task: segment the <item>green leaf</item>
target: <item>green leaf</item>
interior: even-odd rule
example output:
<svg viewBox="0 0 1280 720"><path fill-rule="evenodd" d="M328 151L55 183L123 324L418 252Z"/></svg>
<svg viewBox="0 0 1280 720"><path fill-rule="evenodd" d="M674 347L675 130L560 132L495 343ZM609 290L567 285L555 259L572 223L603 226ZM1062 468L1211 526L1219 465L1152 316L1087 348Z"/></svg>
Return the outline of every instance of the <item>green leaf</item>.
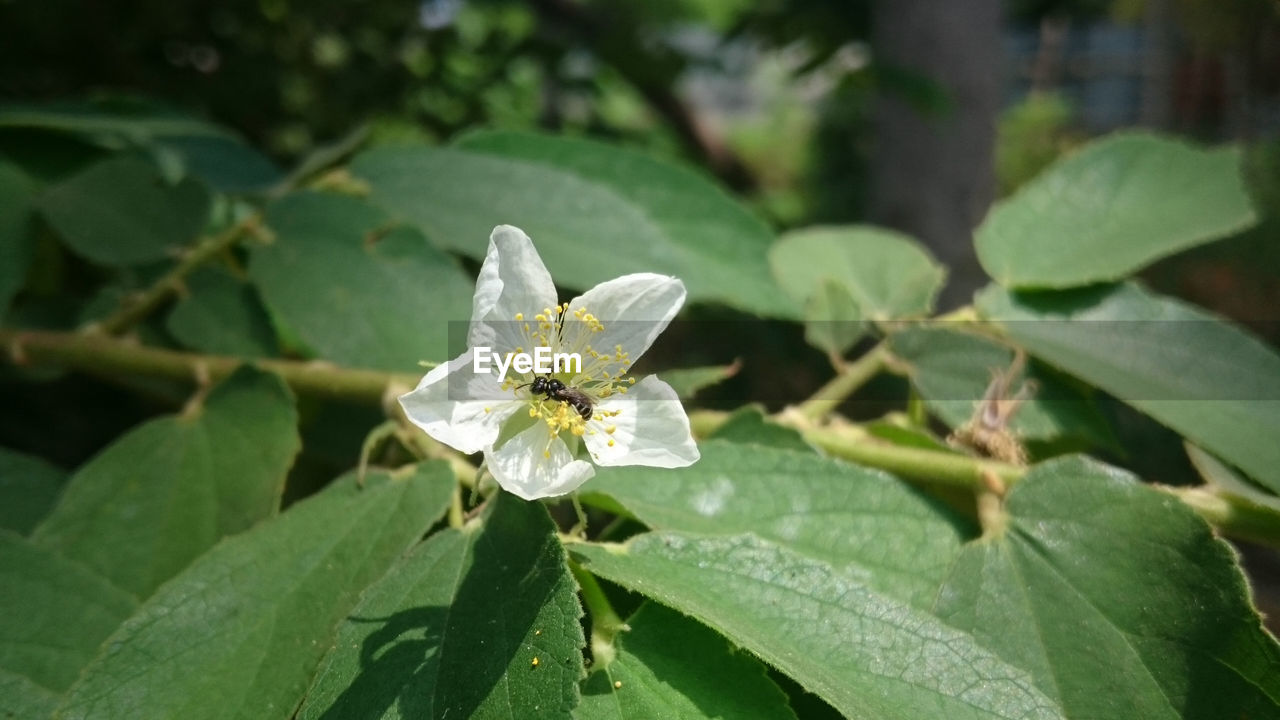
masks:
<svg viewBox="0 0 1280 720"><path fill-rule="evenodd" d="M306 192L288 196L268 207L267 222L276 237L272 244L253 248L249 270L275 319L320 357L349 366L404 371L416 370L420 360L444 361L451 358L449 322L465 323L470 319L473 284L451 257L432 246L415 228L394 224L384 212L356 197Z"/></svg>
<svg viewBox="0 0 1280 720"><path fill-rule="evenodd" d="M841 283L829 277L824 277L820 280L818 288L805 304L805 338L808 343L832 356L842 356L865 334L866 326L862 312Z"/></svg>
<svg viewBox="0 0 1280 720"><path fill-rule="evenodd" d="M238 370L212 390L202 407L190 408L181 415L152 420L130 431L78 470L68 484L58 505L32 536L40 544L82 562L124 588L144 598L225 536L237 533L276 513L285 478L299 447L296 412L290 392L277 376L245 367Z"/></svg>
<svg viewBox="0 0 1280 720"><path fill-rule="evenodd" d="M815 452L796 429L782 426L768 420L760 409L748 406L737 410L708 437L711 439L722 440L735 443L746 443L803 452Z"/></svg>
<svg viewBox="0 0 1280 720"><path fill-rule="evenodd" d="M104 639L137 608L137 600L77 563L35 545L7 531L0 531L0 718L48 718L59 697L73 684L82 668L93 658Z"/></svg>
<svg viewBox="0 0 1280 720"><path fill-rule="evenodd" d="M279 181L281 173L271 161L228 130L196 118L153 105L125 108L89 103L61 103L47 106L11 106L0 110L0 129L33 129L82 138L102 147L114 149L135 148L157 155L171 155L181 166L180 171L199 177L220 192L244 192L264 190Z"/></svg>
<svg viewBox="0 0 1280 720"><path fill-rule="evenodd" d="M751 535L705 536L666 532L639 535L620 547L575 543L569 551L589 571L695 617L790 676L848 716L896 719L947 718L959 720L999 718L1061 718L1052 702L1032 686L1030 677L978 645L971 637L946 626L928 614L875 593L831 565L808 558Z"/></svg>
<svg viewBox="0 0 1280 720"><path fill-rule="evenodd" d="M682 400L690 400L702 389L713 386L735 376L740 369L740 363L735 362L728 365L685 368L679 368L661 371L660 378L673 388Z"/></svg>
<svg viewBox="0 0 1280 720"><path fill-rule="evenodd" d="M631 629L616 640L617 656L606 668L598 669L583 683L583 701L573 715L578 720L696 720L720 718L739 720L776 720L796 717L788 705L786 696L768 676L764 666L750 655L733 649L725 639L709 629L661 605L646 603L626 622Z"/></svg>
<svg viewBox="0 0 1280 720"><path fill-rule="evenodd" d="M77 174L45 190L35 202L42 215L60 236L75 252L97 263L119 266L140 264L175 257L182 247L196 239L209 217L211 199L204 186L189 178L170 185L154 165L136 156L117 156L95 163Z"/></svg>
<svg viewBox="0 0 1280 720"><path fill-rule="evenodd" d="M890 230L868 226L836 226L808 228L787 233L768 252L773 273L781 287L798 303L808 302L826 278L844 288L862 318L876 321L926 315L932 311L935 298L945 280L946 272L921 245L908 236Z"/></svg>
<svg viewBox="0 0 1280 720"><path fill-rule="evenodd" d="M244 357L268 357L276 354L276 341L270 320L252 285L233 276L225 270L213 267L202 267L193 272L186 281L186 292L167 317L166 328L183 345L203 352Z"/></svg>
<svg viewBox="0 0 1280 720"><path fill-rule="evenodd" d="M1014 340L1041 359L1112 394L1243 470L1273 491L1280 491L1280 445L1274 441L1280 429L1280 356L1253 337L1206 312L1180 302L1146 292L1135 285L1127 284L1066 292L1011 294L993 286L982 292L977 301L982 314L999 322Z"/></svg>
<svg viewBox="0 0 1280 720"><path fill-rule="evenodd" d="M578 700L577 682L583 673L581 610L556 529L544 507L501 493L488 504L480 522L435 534L368 591L340 628L332 651L327 655L297 716L302 719L343 717L378 718L566 718Z"/></svg>
<svg viewBox="0 0 1280 720"><path fill-rule="evenodd" d="M671 470L642 467L600 468L588 487L592 493L607 495L649 527L723 536L752 532L787 549L822 561L872 589L926 609L970 527L937 502L886 473L806 453L711 440L701 445L702 459L690 467Z"/></svg>
<svg viewBox="0 0 1280 720"><path fill-rule="evenodd" d="M890 347L895 357L903 361L914 385L929 409L951 428L957 428L970 421L996 371L1007 371L1014 359L1014 351L1008 347L976 335L939 328L913 327L889 335ZM1011 419L1010 428L1024 440L1048 440L1065 436L1079 437L1100 445L1113 441L1105 420L1092 398L1053 372L1033 364L1023 374L1013 380L1009 391L1014 394L1028 381L1036 388Z"/></svg>
<svg viewBox="0 0 1280 720"><path fill-rule="evenodd" d="M86 668L57 714L61 720L88 718L280 719L291 718L319 661L334 640L337 624L352 611L362 591L386 572L444 511L454 482L445 463L432 463L392 477L379 471L368 476L365 489L357 489L352 476L295 505L279 517L220 543L162 588L108 640L101 654Z"/></svg>
<svg viewBox="0 0 1280 720"><path fill-rule="evenodd" d="M218 191L228 193L245 193L262 192L272 187L282 179L282 172L267 157L238 138L227 134L214 135L190 135L166 137L154 142L157 147L174 153L181 159L183 171L199 178Z"/></svg>
<svg viewBox="0 0 1280 720"><path fill-rule="evenodd" d="M0 320L7 313L10 303L21 288L34 254L35 244L34 226L31 202L38 186L18 166L0 158Z"/></svg>
<svg viewBox="0 0 1280 720"><path fill-rule="evenodd" d="M492 227L503 222L519 226L530 235L558 284L580 290L629 272L657 272L681 277L692 301L716 301L769 316L795 317L799 311L773 283L763 256L773 239L769 230L730 196L694 172L633 151L587 140L514 132L489 132L467 135L455 149L378 148L355 158L351 172L371 183L373 200L423 229L433 241L477 259L483 259Z"/></svg>
<svg viewBox="0 0 1280 720"><path fill-rule="evenodd" d="M1006 497L1007 527L965 548L939 595L936 614L974 636L1008 662L1031 672L1040 690L1060 703L1069 718L1280 718L1280 646L1263 630L1233 553L1196 514L1173 497L1137 483L1131 476L1080 458L1067 458L1035 467Z"/></svg>
<svg viewBox="0 0 1280 720"><path fill-rule="evenodd" d="M41 459L0 447L0 528L9 529L25 536L46 516L54 505L62 488L66 473Z"/></svg>
<svg viewBox="0 0 1280 720"><path fill-rule="evenodd" d="M1062 159L1008 199L998 202L976 232L976 249L982 265L996 281L1007 287L1063 288L1123 278L1161 258L1247 228L1256 221L1240 172L1240 152L1235 148L1203 150L1179 141L1144 133L1122 133L1098 141Z"/></svg>

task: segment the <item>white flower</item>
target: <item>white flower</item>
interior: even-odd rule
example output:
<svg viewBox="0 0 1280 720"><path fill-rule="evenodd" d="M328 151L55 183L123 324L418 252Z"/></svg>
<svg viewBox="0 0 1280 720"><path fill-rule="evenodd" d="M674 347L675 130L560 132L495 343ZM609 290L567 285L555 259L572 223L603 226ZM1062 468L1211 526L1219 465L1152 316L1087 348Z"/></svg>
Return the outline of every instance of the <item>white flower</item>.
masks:
<svg viewBox="0 0 1280 720"><path fill-rule="evenodd" d="M644 465L670 468L690 465L700 457L683 408L671 386L651 375L638 381L626 375L632 363L646 351L682 306L687 292L677 278L645 273L628 275L604 282L570 302L559 304L552 279L527 235L515 226L496 226L477 281L466 353L428 372L415 389L399 398L409 420L435 439L465 453L484 451L486 467L503 489L529 500L571 493L595 474L594 466ZM509 353L531 353L540 345L556 353L579 353L583 361L579 372L557 372L553 377L590 398L589 419L569 402L532 392L536 373L517 373L513 367L502 382L498 375L473 372L473 354L478 347L488 347L498 357L507 358Z"/></svg>

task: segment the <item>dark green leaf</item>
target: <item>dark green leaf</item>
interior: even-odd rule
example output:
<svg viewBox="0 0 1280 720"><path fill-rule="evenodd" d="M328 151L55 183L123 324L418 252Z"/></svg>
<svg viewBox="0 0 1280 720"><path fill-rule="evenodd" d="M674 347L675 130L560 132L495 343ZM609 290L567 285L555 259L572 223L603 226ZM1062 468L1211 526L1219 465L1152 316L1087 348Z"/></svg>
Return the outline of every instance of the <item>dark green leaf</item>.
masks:
<svg viewBox="0 0 1280 720"><path fill-rule="evenodd" d="M447 529L429 539L369 590L339 630L333 651L325 658L298 717L303 719L338 718L503 718L509 720L568 717L578 698L577 683L583 672L581 612L556 529L543 506L502 493L491 501L480 521L460 530Z"/></svg>
<svg viewBox="0 0 1280 720"><path fill-rule="evenodd" d="M243 530L276 513L286 474L298 449L297 416L290 392L277 376L243 367L212 390L202 407L192 408L180 415L149 421L126 434L76 472L55 509L32 536L40 544L82 562L138 596L145 597L223 537Z"/></svg>
<svg viewBox="0 0 1280 720"><path fill-rule="evenodd" d="M986 316L998 321L1015 341L1040 358L1111 393L1248 473L1273 491L1280 491L1280 443L1275 442L1280 426L1280 356L1253 337L1202 310L1127 284L1066 292L1011 294L993 286L979 295L978 308Z"/></svg>
<svg viewBox="0 0 1280 720"><path fill-rule="evenodd" d="M795 718L782 691L768 678L763 664L747 654L731 648L727 640L704 626L660 605L647 603L626 622L631 629L619 637L617 657L607 668L597 668L583 684L583 701L573 715L578 720L705 720L720 718L739 720L782 720Z"/></svg>
<svg viewBox="0 0 1280 720"><path fill-rule="evenodd" d="M621 546L574 544L569 549L587 570L689 614L770 663L847 715L891 720L929 718L969 719L1014 718L1062 718L1053 703L1033 687L1029 674L1005 663L973 640L921 611L874 593L838 569L750 535L711 537L659 531L638 536Z"/></svg>
<svg viewBox="0 0 1280 720"><path fill-rule="evenodd" d="M103 640L135 610L138 601L80 565L0 529L0 718L48 718L57 700L76 680L81 669L93 658Z"/></svg>
<svg viewBox="0 0 1280 720"><path fill-rule="evenodd" d="M36 205L46 220L73 250L92 261L108 265L132 265L175 257L181 248L194 240L206 224L210 209L210 196L200 183L189 178L170 185L155 166L136 156L118 156L98 162L77 174L45 190L36 200Z"/></svg>
<svg viewBox="0 0 1280 720"><path fill-rule="evenodd" d="M186 281L186 293L171 311L166 323L167 330L183 345L199 351L244 357L264 357L276 354L276 340L267 315L253 287L224 270L213 267L203 267L192 273Z"/></svg>
<svg viewBox="0 0 1280 720"><path fill-rule="evenodd" d="M350 366L414 372L422 360L443 361L454 355L449 346L449 322L464 323L470 319L473 285L453 259L430 244L416 229L393 223L385 213L365 201L350 196L301 193L288 196L268 208L267 221L275 236L274 243L254 248L249 269L274 317L286 330L322 358Z"/></svg>
<svg viewBox="0 0 1280 720"><path fill-rule="evenodd" d="M181 164L180 171L200 177L211 187L222 192L262 191L280 180L280 172L268 159L227 130L198 119L155 106L134 108L129 111L69 103L56 106L30 107L11 106L0 111L0 128L29 129L82 138L100 146L113 149L134 148L156 155L169 154Z"/></svg>
<svg viewBox="0 0 1280 720"><path fill-rule="evenodd" d="M1123 278L1163 257L1252 226L1256 219L1240 174L1240 154L1237 149L1203 150L1178 141L1144 133L1124 133L1100 140L1062 159L1014 195L996 205L976 232L976 247L982 266L1004 286L1063 288Z"/></svg>
<svg viewBox="0 0 1280 720"><path fill-rule="evenodd" d="M13 298L22 286L34 253L35 242L34 227L31 203L38 186L14 164L0 158L0 320L4 317Z"/></svg>
<svg viewBox="0 0 1280 720"><path fill-rule="evenodd" d="M914 385L931 411L954 430L971 419L995 373L1007 371L1014 359L1014 350L977 335L938 328L914 327L892 334L889 339L893 355L904 362ZM1064 436L1077 436L1102 445L1112 438L1104 419L1091 398L1053 373L1034 364L1010 384L1010 398L1028 381L1035 388L1013 416L1009 427L1023 439L1046 440Z"/></svg>
<svg viewBox="0 0 1280 720"><path fill-rule="evenodd" d="M608 495L649 527L727 536L752 532L783 547L831 565L869 587L919 607L929 607L937 587L970 527L939 504L889 474L806 453L718 441L701 444L702 458L692 466L675 470L643 467L601 468L588 487L590 492Z"/></svg>
<svg viewBox="0 0 1280 720"><path fill-rule="evenodd" d="M692 300L717 301L770 316L797 316L798 310L773 283L763 256L773 238L767 227L721 190L697 174L640 153L587 140L510 132L492 132L467 135L457 149L381 148L357 156L351 172L372 184L372 199L421 228L435 242L478 259L483 258L494 225L512 223L529 234L558 284L582 290L628 272L657 272L681 277Z"/></svg>
<svg viewBox="0 0 1280 720"><path fill-rule="evenodd" d="M1062 705L1069 718L1280 718L1280 646L1263 630L1231 548L1215 537L1208 526L1177 499L1137 483L1132 477L1078 457L1038 465L1006 497L1007 527L965 548L939 595L936 612L949 623L972 634L1008 662L1031 672L1039 689Z"/></svg>
<svg viewBox="0 0 1280 720"><path fill-rule="evenodd" d="M102 718L153 718L273 720L291 718L320 660L333 641L338 623L351 612L363 590L386 572L444 511L454 482L445 463L432 463L392 477L384 473L371 473L363 490L356 488L353 476L294 506L279 517L220 543L162 588L108 640L103 652L87 667L58 713L63 720Z"/></svg>
<svg viewBox="0 0 1280 720"><path fill-rule="evenodd" d="M883 320L926 315L932 310L935 297L945 281L945 270L913 238L890 230L867 226L809 228L786 233L769 252L770 265L779 284L798 303L809 302L825 280L833 281L843 288L864 320Z"/></svg>
<svg viewBox="0 0 1280 720"><path fill-rule="evenodd" d="M61 490L66 475L63 471L38 458L0 447L0 526L26 536L45 517L54 505Z"/></svg>

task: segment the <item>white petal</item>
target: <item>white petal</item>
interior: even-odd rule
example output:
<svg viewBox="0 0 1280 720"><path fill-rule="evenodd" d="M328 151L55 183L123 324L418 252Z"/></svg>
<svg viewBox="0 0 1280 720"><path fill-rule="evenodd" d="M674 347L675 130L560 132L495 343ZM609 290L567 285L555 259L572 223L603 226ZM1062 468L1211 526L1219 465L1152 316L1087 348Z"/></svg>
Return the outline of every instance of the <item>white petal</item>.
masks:
<svg viewBox="0 0 1280 720"><path fill-rule="evenodd" d="M486 453L486 466L503 489L527 500L563 495L573 491L594 475L594 468L589 462L573 459L564 441L557 436L548 445L549 428L541 421L513 437L495 451Z"/></svg>
<svg viewBox="0 0 1280 720"><path fill-rule="evenodd" d="M493 229L487 254L479 274L473 299L473 311L468 334L468 347L486 346L505 353L513 350L522 344L520 332L522 324L515 321L516 313L522 313L531 323L533 315L557 304L558 300L552 279L528 236L521 229L501 224Z"/></svg>
<svg viewBox="0 0 1280 720"><path fill-rule="evenodd" d="M605 330L590 335L590 343L597 351L612 353L618 344L628 353L633 362L643 354L679 311L686 297L685 287L679 279L650 273L640 273L623 276L600 284L571 301L564 334L566 347L579 347L573 334L590 332L584 323L575 321L575 312L580 308L593 315L603 324Z"/></svg>
<svg viewBox="0 0 1280 720"><path fill-rule="evenodd" d="M468 454L488 448L497 438L502 422L523 405L512 393L502 391L496 375L474 374L472 364L473 351L469 350L456 358L429 371L414 390L399 397L399 401L408 419L436 440Z"/></svg>
<svg viewBox="0 0 1280 720"><path fill-rule="evenodd" d="M689 466L701 457L691 433L688 417L674 390L655 376L646 376L624 394L613 395L597 404L597 412L622 410L617 416L590 423L590 429L596 431L583 436L586 445L596 463L603 466L642 465L670 468ZM613 434L605 431L611 426L615 428Z"/></svg>

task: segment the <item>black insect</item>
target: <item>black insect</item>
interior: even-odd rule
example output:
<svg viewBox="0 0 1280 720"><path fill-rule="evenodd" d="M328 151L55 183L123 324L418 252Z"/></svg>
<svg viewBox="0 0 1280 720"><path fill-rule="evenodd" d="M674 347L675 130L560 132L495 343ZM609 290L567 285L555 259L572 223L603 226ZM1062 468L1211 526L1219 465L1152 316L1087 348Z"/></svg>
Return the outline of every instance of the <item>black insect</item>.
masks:
<svg viewBox="0 0 1280 720"><path fill-rule="evenodd" d="M529 385L533 394L543 394L550 399L567 403L585 420L590 420L593 414L594 401L587 395L580 390L566 385L560 380L553 378L538 376Z"/></svg>

